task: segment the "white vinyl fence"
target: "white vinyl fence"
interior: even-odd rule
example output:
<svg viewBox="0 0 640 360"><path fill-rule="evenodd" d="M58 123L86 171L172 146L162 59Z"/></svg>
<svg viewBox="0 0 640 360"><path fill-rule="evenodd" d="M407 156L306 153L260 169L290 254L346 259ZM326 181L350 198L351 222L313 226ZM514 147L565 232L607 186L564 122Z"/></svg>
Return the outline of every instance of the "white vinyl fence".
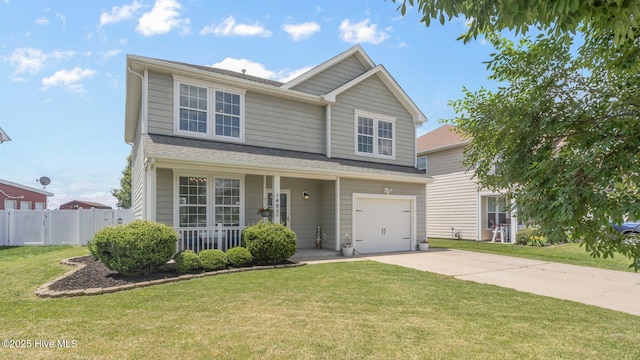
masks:
<svg viewBox="0 0 640 360"><path fill-rule="evenodd" d="M107 226L114 226L120 224L125 224L133 221L133 210L123 209L112 210L108 209L78 209L76 210L0 210L0 246L62 245L86 245L93 237L97 231Z"/></svg>

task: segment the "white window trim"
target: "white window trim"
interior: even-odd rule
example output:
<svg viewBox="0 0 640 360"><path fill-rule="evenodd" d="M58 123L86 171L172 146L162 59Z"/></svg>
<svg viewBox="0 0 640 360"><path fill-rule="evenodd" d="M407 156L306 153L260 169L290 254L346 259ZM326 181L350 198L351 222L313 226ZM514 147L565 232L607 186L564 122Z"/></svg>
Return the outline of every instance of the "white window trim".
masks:
<svg viewBox="0 0 640 360"><path fill-rule="evenodd" d="M173 74L174 84L173 94L174 98L174 116L173 120L174 124L174 133L177 135L202 138L207 138L231 142L237 142L244 143L245 139L245 100L246 90L244 89L218 84L214 84L204 81L185 77ZM180 84L192 85L207 88L207 133L202 133L180 129L180 123L179 119L180 113ZM240 95L240 132L238 138L218 135L215 134L215 91L221 91Z"/></svg>
<svg viewBox="0 0 640 360"><path fill-rule="evenodd" d="M20 201L20 210L32 210L32 202L30 201Z"/></svg>
<svg viewBox="0 0 640 360"><path fill-rule="evenodd" d="M179 181L180 177L202 177L207 179L207 206L206 227L212 227L216 226L215 221L215 179L236 179L240 181L240 213L239 226L244 226L245 222L245 174L227 173L204 173L201 171L174 171L173 184L173 223L175 228L180 228L179 209Z"/></svg>
<svg viewBox="0 0 640 360"><path fill-rule="evenodd" d="M376 158L396 160L396 145L397 131L396 122L397 118L389 116L371 112L359 110L355 109L354 112L354 150L356 155ZM373 119L374 123L374 130L373 153L362 152L358 151L358 117L365 117ZM392 147L392 155L390 156L378 154L378 121L382 121L392 123L393 128Z"/></svg>
<svg viewBox="0 0 640 360"><path fill-rule="evenodd" d="M46 204L43 202L36 202L35 205L35 210L46 210Z"/></svg>

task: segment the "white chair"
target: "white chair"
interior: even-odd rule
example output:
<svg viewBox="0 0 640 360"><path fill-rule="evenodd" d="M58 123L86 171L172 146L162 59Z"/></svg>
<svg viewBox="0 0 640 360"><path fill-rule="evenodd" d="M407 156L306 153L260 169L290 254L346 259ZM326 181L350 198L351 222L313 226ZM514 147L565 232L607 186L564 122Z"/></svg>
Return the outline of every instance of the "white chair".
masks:
<svg viewBox="0 0 640 360"><path fill-rule="evenodd" d="M496 242L496 240L499 234L500 240L500 242L505 242L505 238L506 238L504 230L501 226L496 226L493 231L492 242Z"/></svg>

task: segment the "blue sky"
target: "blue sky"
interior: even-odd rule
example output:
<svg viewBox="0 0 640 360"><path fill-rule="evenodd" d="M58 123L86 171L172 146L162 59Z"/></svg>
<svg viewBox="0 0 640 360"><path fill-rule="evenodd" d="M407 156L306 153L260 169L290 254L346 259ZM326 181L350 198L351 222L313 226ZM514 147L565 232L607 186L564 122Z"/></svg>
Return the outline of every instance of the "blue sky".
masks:
<svg viewBox="0 0 640 360"><path fill-rule="evenodd" d="M491 87L483 61L487 61L493 48L480 39L465 45L456 39L465 29L464 20L455 20L442 27L437 21L428 28L419 22L419 13L411 8L404 18L396 11L397 5L389 0L351 1L232 1L176 0L74 1L38 1L0 0L0 57L1 99L0 126L13 140L0 145L0 178L41 189L36 179L47 175L53 182L45 189L55 194L49 201L49 208L56 208L63 203L74 199L100 202L114 206L116 201L110 194L110 189L117 187L131 147L124 142L125 56L132 54L202 65L216 66L238 71L245 68L248 74L285 81L357 44L361 45L376 64L382 64L430 120L418 130L420 135L441 125L438 120L454 116L446 101L461 98L463 85L472 90L482 86Z"/></svg>

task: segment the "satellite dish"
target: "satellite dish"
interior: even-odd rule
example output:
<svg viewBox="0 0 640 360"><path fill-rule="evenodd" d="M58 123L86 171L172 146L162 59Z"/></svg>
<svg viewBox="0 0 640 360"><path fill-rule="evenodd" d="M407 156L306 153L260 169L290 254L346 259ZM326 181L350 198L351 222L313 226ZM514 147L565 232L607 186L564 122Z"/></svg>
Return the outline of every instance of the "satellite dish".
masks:
<svg viewBox="0 0 640 360"><path fill-rule="evenodd" d="M51 183L51 182L50 178L46 177L47 176L43 176L38 179L38 182L43 185L43 191L45 187Z"/></svg>

